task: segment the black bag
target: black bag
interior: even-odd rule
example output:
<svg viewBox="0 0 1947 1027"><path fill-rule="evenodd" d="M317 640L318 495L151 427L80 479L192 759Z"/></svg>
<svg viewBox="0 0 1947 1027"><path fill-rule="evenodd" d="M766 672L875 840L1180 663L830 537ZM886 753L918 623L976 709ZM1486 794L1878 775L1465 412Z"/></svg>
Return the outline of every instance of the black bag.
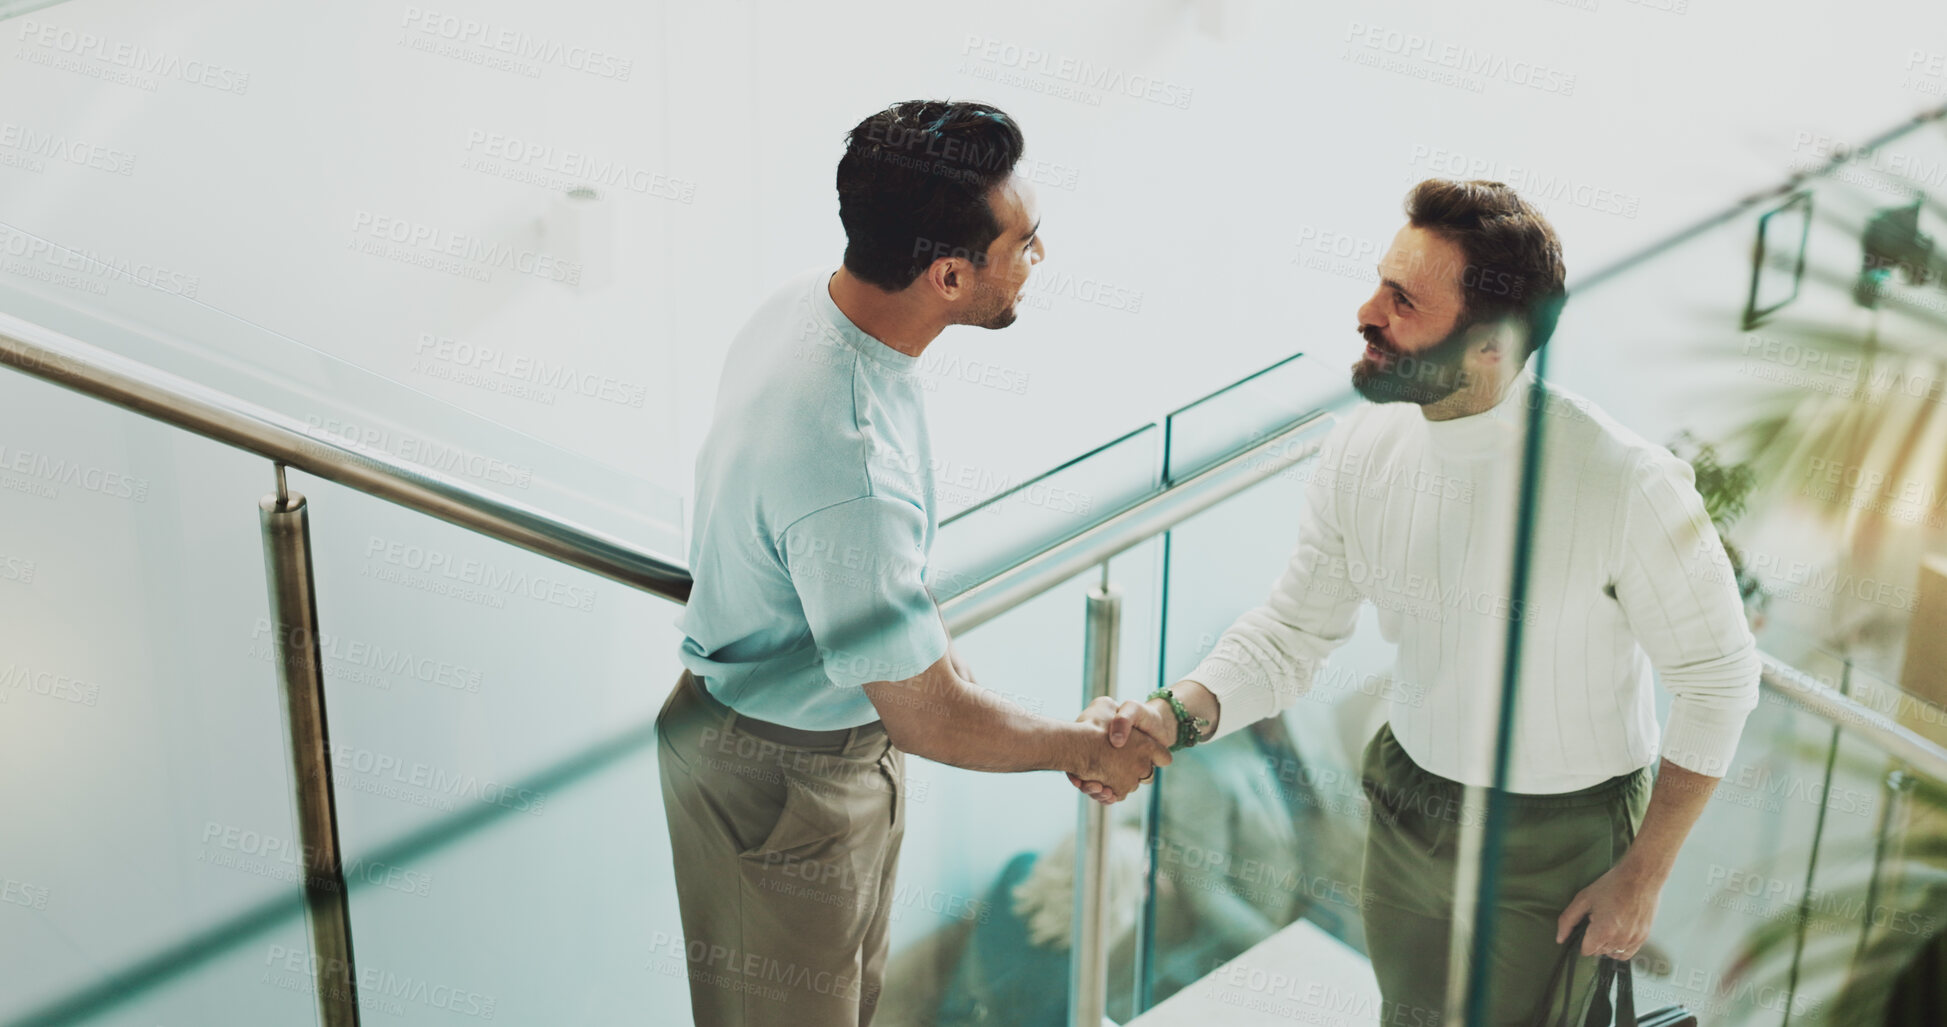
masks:
<svg viewBox="0 0 1947 1027"><path fill-rule="evenodd" d="M1615 996L1613 1027L1698 1027L1698 1018L1680 1005L1665 1006L1637 1018L1634 1007L1631 963L1600 956L1595 991L1584 1027L1611 1027L1612 1018L1610 1000L1611 984L1613 980Z"/></svg>
<svg viewBox="0 0 1947 1027"><path fill-rule="evenodd" d="M1583 1027L1698 1027L1698 1018L1680 1005L1664 1006L1638 1018L1635 1012L1630 962L1600 956L1598 962L1593 998ZM1572 1009L1573 968L1589 921L1585 918L1572 932L1559 955L1550 983L1532 1020L1534 1027L1549 1027L1547 1015L1559 990L1564 996L1563 1013L1554 1027L1568 1027L1568 1010ZM1615 994L1613 1011L1610 996L1612 986Z"/></svg>

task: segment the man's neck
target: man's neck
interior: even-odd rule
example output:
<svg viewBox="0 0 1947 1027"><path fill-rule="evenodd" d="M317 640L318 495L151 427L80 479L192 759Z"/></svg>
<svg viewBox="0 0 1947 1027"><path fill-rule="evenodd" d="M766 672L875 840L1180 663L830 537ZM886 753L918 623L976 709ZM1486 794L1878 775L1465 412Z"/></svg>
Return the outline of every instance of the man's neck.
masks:
<svg viewBox="0 0 1947 1027"><path fill-rule="evenodd" d="M842 266L828 281L828 293L839 310L863 332L895 351L918 358L946 326L927 315L907 290L895 293L886 291L856 278Z"/></svg>
<svg viewBox="0 0 1947 1027"><path fill-rule="evenodd" d="M1439 401L1421 406L1422 413L1427 421L1445 421L1476 415L1492 409L1504 399L1508 390L1519 377L1520 365L1502 375L1478 377L1467 385Z"/></svg>

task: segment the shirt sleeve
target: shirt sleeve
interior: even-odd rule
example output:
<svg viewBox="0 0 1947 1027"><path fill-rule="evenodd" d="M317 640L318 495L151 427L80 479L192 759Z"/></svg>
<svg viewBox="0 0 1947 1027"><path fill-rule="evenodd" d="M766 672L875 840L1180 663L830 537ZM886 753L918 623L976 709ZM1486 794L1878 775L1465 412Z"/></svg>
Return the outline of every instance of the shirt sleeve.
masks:
<svg viewBox="0 0 1947 1027"><path fill-rule="evenodd" d="M1219 701L1218 738L1285 709L1306 692L1329 653L1345 642L1352 632L1363 597L1344 572L1345 547L1337 516L1337 497L1347 478L1338 464L1347 423L1340 424L1326 441L1307 485L1304 514L1297 546L1265 603L1241 615L1187 678L1205 685Z"/></svg>
<svg viewBox="0 0 1947 1027"><path fill-rule="evenodd" d="M779 547L828 677L838 687L855 688L871 682L904 680L920 673L947 653L947 639L936 607L922 580L926 523L924 512L906 500L866 497L829 506L799 519L784 531Z"/></svg>
<svg viewBox="0 0 1947 1027"><path fill-rule="evenodd" d="M1727 555L1694 484L1693 468L1674 455L1660 451L1647 454L1636 467L1627 493L1620 570L1613 586L1627 623L1673 698L1662 742L1662 756L1693 772L1721 778L1727 772L1747 717L1758 702L1761 665Z"/></svg>

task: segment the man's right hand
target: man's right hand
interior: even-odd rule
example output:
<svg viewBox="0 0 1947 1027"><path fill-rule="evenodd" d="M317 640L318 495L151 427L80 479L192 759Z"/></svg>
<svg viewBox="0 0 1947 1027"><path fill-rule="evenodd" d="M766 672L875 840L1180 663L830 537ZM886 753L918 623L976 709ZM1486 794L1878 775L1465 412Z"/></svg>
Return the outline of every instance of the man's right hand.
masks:
<svg viewBox="0 0 1947 1027"><path fill-rule="evenodd" d="M1102 697L1094 700L1078 719L1106 727L1111 745L1125 748L1132 738L1139 740L1139 747L1153 746L1167 753L1177 740L1177 721L1174 711L1164 698L1157 698L1142 702L1129 700L1118 705L1113 699ZM1186 679L1173 686L1173 690L1191 715L1207 721L1206 741L1214 732L1221 709L1217 699L1200 683ZM1070 773L1070 780L1079 790L1099 799L1109 792L1108 801L1117 801L1128 794L1103 781Z"/></svg>
<svg viewBox="0 0 1947 1027"><path fill-rule="evenodd" d="M1087 707L1076 720L1100 730L1099 743L1085 748L1082 765L1068 773L1070 782L1090 797L1106 804L1117 802L1133 793L1139 785L1150 780L1155 767L1169 765L1172 759L1168 742L1159 743L1147 734L1137 735L1133 744L1126 728L1119 739L1113 733L1119 710L1113 699L1100 696Z"/></svg>
<svg viewBox="0 0 1947 1027"><path fill-rule="evenodd" d="M1059 768L1079 783L1081 774L1097 783L1091 794L1106 802L1120 801L1153 773L1154 766L1169 764L1168 746L1125 739L1119 746L1109 735L1116 705L1109 699L1090 707L1080 722L1056 720L1035 715L966 681L956 668L951 651L912 679L867 683L863 690L879 713L893 745L908 753L961 768L994 773Z"/></svg>
<svg viewBox="0 0 1947 1027"><path fill-rule="evenodd" d="M1178 738L1178 721L1174 710L1164 698L1155 698L1141 703L1130 699L1117 707L1109 728L1112 743L1120 746L1134 733L1139 732L1158 742L1166 749L1175 745ZM1217 698L1201 683L1184 679L1172 686L1172 690L1191 716L1208 722L1202 740L1208 741L1214 734L1221 711Z"/></svg>
<svg viewBox="0 0 1947 1027"><path fill-rule="evenodd" d="M1177 722L1173 709L1161 698L1140 702L1129 700L1117 707L1109 726L1111 743L1120 747L1135 733L1159 743L1166 749L1175 744L1178 730Z"/></svg>

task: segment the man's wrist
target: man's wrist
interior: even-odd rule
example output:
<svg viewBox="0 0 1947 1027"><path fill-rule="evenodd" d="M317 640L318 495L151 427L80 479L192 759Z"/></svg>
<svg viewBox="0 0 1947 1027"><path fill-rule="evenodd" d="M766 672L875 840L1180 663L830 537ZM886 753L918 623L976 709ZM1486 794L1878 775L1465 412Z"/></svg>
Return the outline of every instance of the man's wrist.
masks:
<svg viewBox="0 0 1947 1027"><path fill-rule="evenodd" d="M1147 708L1154 712L1159 720L1173 735L1175 722L1175 714L1173 709L1167 701L1161 698L1150 698L1144 704Z"/></svg>
<svg viewBox="0 0 1947 1027"><path fill-rule="evenodd" d="M1660 887L1668 879L1674 868L1674 861L1663 859L1631 846L1616 863L1616 870L1623 875L1644 883Z"/></svg>
<svg viewBox="0 0 1947 1027"><path fill-rule="evenodd" d="M1186 679L1171 686L1173 693L1191 714L1208 722L1208 726L1201 740L1208 741L1214 738L1220 724L1221 706L1214 693L1198 681Z"/></svg>
<svg viewBox="0 0 1947 1027"><path fill-rule="evenodd" d="M1101 769L1097 766L1099 751L1098 746L1106 744L1106 729L1086 722L1074 721L1055 725L1056 750L1053 768L1086 779Z"/></svg>
<svg viewBox="0 0 1947 1027"><path fill-rule="evenodd" d="M1148 702L1161 704L1160 713L1165 724L1169 725L1171 738L1166 747L1172 751L1191 747L1201 743L1211 737L1214 726L1209 719L1200 716L1188 708L1175 691L1175 686L1168 686L1157 690L1148 697Z"/></svg>

